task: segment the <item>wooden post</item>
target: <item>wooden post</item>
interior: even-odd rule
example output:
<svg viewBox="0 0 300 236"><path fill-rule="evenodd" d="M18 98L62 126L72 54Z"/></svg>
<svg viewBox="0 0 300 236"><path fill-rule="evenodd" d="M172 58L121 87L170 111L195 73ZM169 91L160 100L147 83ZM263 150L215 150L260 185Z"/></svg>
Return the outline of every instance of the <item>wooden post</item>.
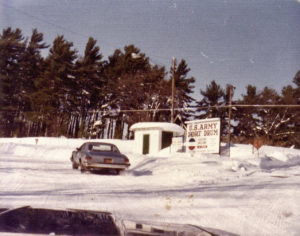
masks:
<svg viewBox="0 0 300 236"><path fill-rule="evenodd" d="M172 59L172 91L171 106L171 123L174 123L174 105L175 89L175 72L176 60L174 56Z"/></svg>
<svg viewBox="0 0 300 236"><path fill-rule="evenodd" d="M228 119L228 144L229 150L228 148L229 152L228 152L229 154L229 158L230 156L230 151L231 135L231 123L232 107L232 91L233 87L232 85L228 85L229 93L229 104Z"/></svg>

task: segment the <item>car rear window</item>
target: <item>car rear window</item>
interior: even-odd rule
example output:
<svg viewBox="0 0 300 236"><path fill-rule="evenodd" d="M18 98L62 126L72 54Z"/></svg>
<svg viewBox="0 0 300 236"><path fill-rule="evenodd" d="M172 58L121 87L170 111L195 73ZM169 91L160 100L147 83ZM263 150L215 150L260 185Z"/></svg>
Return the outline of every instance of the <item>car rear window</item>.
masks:
<svg viewBox="0 0 300 236"><path fill-rule="evenodd" d="M113 151L113 146L109 145L101 144L97 144L95 145L91 145L89 146L89 150L97 152L101 152L106 151L104 152L109 152Z"/></svg>

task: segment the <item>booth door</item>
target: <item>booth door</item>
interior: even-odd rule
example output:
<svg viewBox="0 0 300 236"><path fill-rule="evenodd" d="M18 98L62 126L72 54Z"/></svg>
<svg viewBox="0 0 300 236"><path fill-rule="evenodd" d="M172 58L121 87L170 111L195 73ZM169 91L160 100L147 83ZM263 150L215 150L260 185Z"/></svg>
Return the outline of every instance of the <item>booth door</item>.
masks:
<svg viewBox="0 0 300 236"><path fill-rule="evenodd" d="M149 153L150 141L150 135L148 134L144 134L143 137L143 154L147 154Z"/></svg>

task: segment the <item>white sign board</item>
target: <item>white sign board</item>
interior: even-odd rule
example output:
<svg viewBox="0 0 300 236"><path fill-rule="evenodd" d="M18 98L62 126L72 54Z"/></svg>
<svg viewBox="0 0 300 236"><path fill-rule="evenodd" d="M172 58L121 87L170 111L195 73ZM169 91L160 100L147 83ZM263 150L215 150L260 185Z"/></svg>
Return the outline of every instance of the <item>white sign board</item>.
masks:
<svg viewBox="0 0 300 236"><path fill-rule="evenodd" d="M214 118L212 119L207 119L190 121L186 122L187 126L186 135L186 145L187 151L191 152L214 153L219 153L220 147L220 118Z"/></svg>

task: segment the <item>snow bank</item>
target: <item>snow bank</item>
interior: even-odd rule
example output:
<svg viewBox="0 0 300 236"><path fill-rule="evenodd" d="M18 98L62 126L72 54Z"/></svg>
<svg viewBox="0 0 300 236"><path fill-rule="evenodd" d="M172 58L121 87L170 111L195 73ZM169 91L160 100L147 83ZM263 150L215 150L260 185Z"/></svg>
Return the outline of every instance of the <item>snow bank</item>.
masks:
<svg viewBox="0 0 300 236"><path fill-rule="evenodd" d="M187 153L172 153L169 147L162 150L155 156L143 155L135 154L134 146L134 142L130 140L102 139L94 140L116 144L121 152L129 156L132 165L129 173L133 175L139 175L142 173L149 173L163 177L160 175L168 175L171 171L176 175L186 176L184 179L193 179L193 176L201 176L201 180L211 180L216 177L218 180L224 179L224 176L219 174L221 172L239 172L238 176L247 175L251 172L256 171L262 171L286 168L300 165L300 150L285 148L263 146L259 151L259 155L253 150L251 145L234 144L231 148L231 157L214 154L207 154L197 153L193 154ZM58 138L37 137L39 138L0 138L0 147L1 155L12 155L35 158L46 158L60 160L64 160L69 159L73 150L88 140L84 139L68 139L63 137ZM228 173L225 178L226 180L228 177ZM207 167L205 171L203 167Z"/></svg>
<svg viewBox="0 0 300 236"><path fill-rule="evenodd" d="M38 157L43 156L49 156L61 158L64 155L70 157L72 152L76 147L80 147L83 143L90 140L84 139L68 139L64 137L58 138L39 137L35 138L0 138L0 147L1 153L9 154L13 155L34 156ZM131 153L133 150L133 141L129 141L106 139L95 139L92 141L98 141L112 143L118 146L121 152L127 153Z"/></svg>

